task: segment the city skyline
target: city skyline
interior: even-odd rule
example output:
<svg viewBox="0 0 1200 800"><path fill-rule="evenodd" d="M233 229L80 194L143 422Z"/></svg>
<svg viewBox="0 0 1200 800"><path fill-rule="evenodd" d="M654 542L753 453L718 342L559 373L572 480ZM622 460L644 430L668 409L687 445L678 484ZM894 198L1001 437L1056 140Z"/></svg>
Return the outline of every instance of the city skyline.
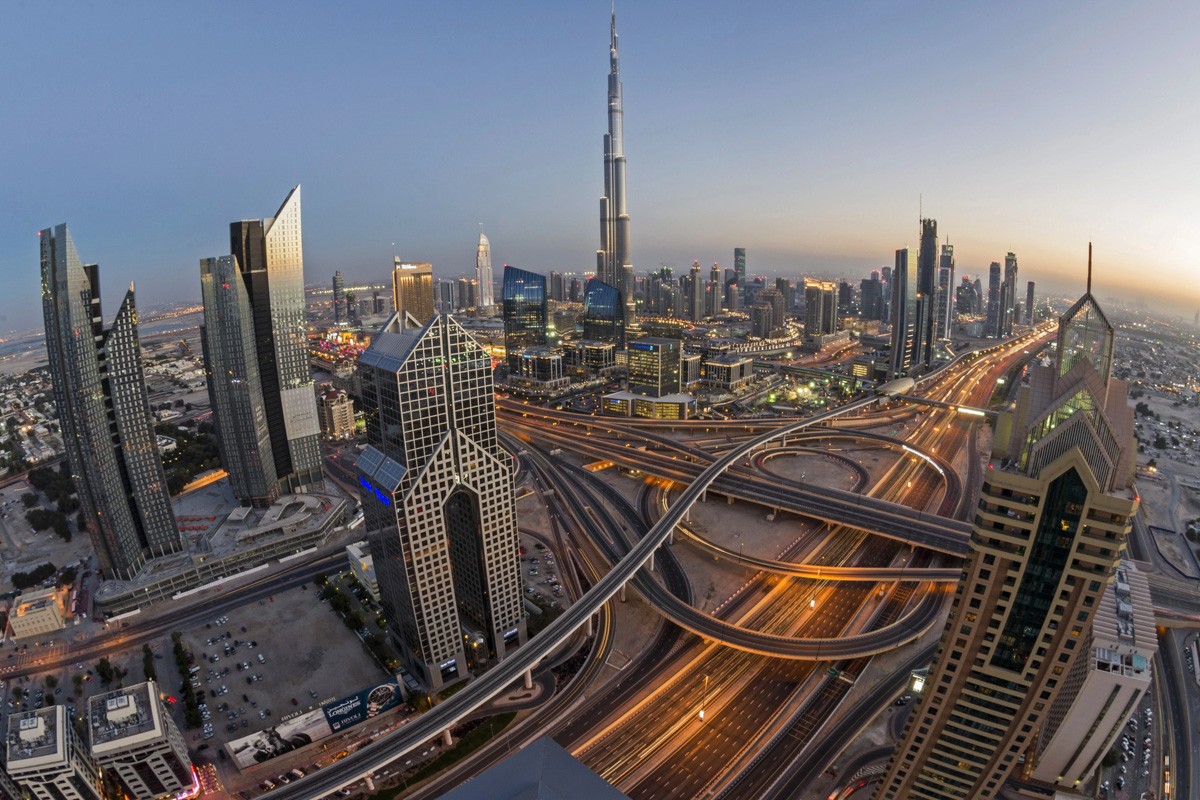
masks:
<svg viewBox="0 0 1200 800"><path fill-rule="evenodd" d="M860 276L886 263L896 247L918 245L918 199L955 246L959 273L976 275L1011 248L1048 293L1067 289L1080 241L1094 240L1105 258L1097 263L1097 294L1136 292L1150 299L1175 289L1173 312L1191 314L1197 301L1179 291L1199 246L1186 235L1200 205L1185 184L1198 157L1187 143L1200 120L1200 104L1180 102L1198 57L1187 49L1186 20L1157 18L1116 6L1089 6L1086 16L1067 9L1007 9L942 9L938 16L908 14L898 6L839 12L784 8L732 11L713 4L686 18L658 6L619 7L628 129L635 267L643 275L661 263L729 262L732 247L747 246L750 273ZM223 250L215 224L268 203L280 185L308 184L308 283L325 283L336 268L354 277L384 272L393 242L443 275L469 274L480 220L492 239L495 261L537 271L587 271L594 265L596 204L604 189L594 164L601 140L608 9L529 5L527 10L475 9L367 10L373 25L351 24L320 8L300 7L264 38L265 8L232 35L250 60L198 70L175 65L174 51L220 21L203 11L126 8L97 16L79 8L54 21L62 41L52 62L16 33L46 21L18 11L4 43L12 74L39 78L14 82L9 146L0 155L14 192L4 205L0 261L14 288L0 310L0 331L34 326L33 232L65 219L90 242L114 286L137 277L146 305L199 297L192 274L197 257ZM425 66L385 85L361 80L386 67L373 40L403 35ZM925 90L953 111L936 126L899 128L885 122ZM919 25L935 27L934 47L905 61L881 43ZM40 87L49 84L90 124L46 126ZM237 90L250 74L272 83L283 48L314 51L269 92ZM262 112L254 125L196 124L196 117L237 120L251 101ZM106 30L116 45L99 60L88 57L87 41ZM398 124L412 110L423 111L421 127ZM318 54L333 50L349 55L335 64ZM979 48L983 35L1006 46Z"/></svg>

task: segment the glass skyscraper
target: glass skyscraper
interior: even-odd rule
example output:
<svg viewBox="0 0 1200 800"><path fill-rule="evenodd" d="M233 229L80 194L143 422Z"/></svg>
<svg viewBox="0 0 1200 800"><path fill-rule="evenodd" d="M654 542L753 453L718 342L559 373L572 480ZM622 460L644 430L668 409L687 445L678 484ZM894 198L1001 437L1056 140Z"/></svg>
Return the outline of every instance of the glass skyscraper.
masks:
<svg viewBox="0 0 1200 800"><path fill-rule="evenodd" d="M259 507L269 506L280 494L263 395L254 332L254 320L249 297L236 261L232 255L201 260L200 267L204 320L201 331L208 387L222 465L229 473L233 493L240 501Z"/></svg>
<svg viewBox="0 0 1200 800"><path fill-rule="evenodd" d="M511 456L498 443L491 358L452 317L436 315L419 328L405 327L403 317L397 313L358 360L368 444L356 463L365 520L386 617L408 667L432 690L467 674L469 664L491 657L498 659L526 637ZM488 653L472 653L468 662L466 648L485 641Z"/></svg>
<svg viewBox="0 0 1200 800"><path fill-rule="evenodd" d="M892 320L891 361L890 378L908 377L920 364L920 301L916 266L912 248L903 248L896 251L894 269L892 275L892 302L891 306Z"/></svg>
<svg viewBox="0 0 1200 800"><path fill-rule="evenodd" d="M619 290L593 277L586 284L583 303L583 336L585 340L612 343L622 350L625 346L625 320L623 300Z"/></svg>
<svg viewBox="0 0 1200 800"><path fill-rule="evenodd" d="M83 518L106 579L134 577L148 559L179 550L181 544L152 423L141 359L134 291L131 284L110 328L103 328L98 265L82 265L65 224L40 232L42 294L49 367L64 444L79 496Z"/></svg>
<svg viewBox="0 0 1200 800"><path fill-rule="evenodd" d="M285 493L322 481L319 419L308 356L303 267L300 186L293 188L273 218L235 222L230 225L231 253L241 273L253 321L254 337L263 404L280 492ZM224 333L213 332L209 335L224 338ZM250 434L241 437L242 442L250 440Z"/></svg>
<svg viewBox="0 0 1200 800"><path fill-rule="evenodd" d="M503 273L502 300L506 359L510 374L515 374L519 367L520 353L527 348L547 344L548 322L546 280L544 276L514 267L505 264Z"/></svg>

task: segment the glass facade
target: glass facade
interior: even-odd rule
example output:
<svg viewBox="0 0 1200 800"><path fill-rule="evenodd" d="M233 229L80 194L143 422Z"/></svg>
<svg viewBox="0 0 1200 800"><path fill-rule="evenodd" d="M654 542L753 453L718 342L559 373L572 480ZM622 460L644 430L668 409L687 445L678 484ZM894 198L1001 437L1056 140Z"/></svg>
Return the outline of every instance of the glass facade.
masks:
<svg viewBox="0 0 1200 800"><path fill-rule="evenodd" d="M585 340L612 343L622 350L625 346L625 321L623 300L619 290L593 277L587 283L584 294L583 335Z"/></svg>
<svg viewBox="0 0 1200 800"><path fill-rule="evenodd" d="M546 280L544 276L507 265L503 269L502 298L506 360L510 374L518 373L521 352L529 348L547 344L548 322Z"/></svg>
<svg viewBox="0 0 1200 800"><path fill-rule="evenodd" d="M156 443L142 369L133 289L128 291L110 330L103 329L99 291L98 266L81 264L65 224L41 232L41 273L44 319L50 371L63 439L81 503L81 513L106 578L129 578L136 574L149 558L177 551L181 544Z"/></svg>
<svg viewBox="0 0 1200 800"><path fill-rule="evenodd" d="M896 251L892 283L892 346L890 378L908 377L920 361L919 313L920 308L916 265L912 248L904 248Z"/></svg>
<svg viewBox="0 0 1200 800"><path fill-rule="evenodd" d="M1087 359L1106 384L1112 369L1113 329L1089 293L1074 305L1060 321L1058 340L1058 373L1061 377L1071 370L1080 360Z"/></svg>

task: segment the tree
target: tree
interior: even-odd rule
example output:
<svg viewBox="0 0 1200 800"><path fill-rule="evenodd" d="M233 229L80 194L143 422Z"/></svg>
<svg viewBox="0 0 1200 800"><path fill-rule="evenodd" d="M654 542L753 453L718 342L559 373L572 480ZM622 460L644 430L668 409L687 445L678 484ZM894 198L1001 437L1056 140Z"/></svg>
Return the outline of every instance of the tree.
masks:
<svg viewBox="0 0 1200 800"><path fill-rule="evenodd" d="M21 495L21 502L26 509L31 509L38 504L38 498L36 494L31 492L27 492Z"/></svg>
<svg viewBox="0 0 1200 800"><path fill-rule="evenodd" d="M100 679L101 683L106 686L111 683L116 676L114 669L107 658L101 658L97 663L95 667L96 673Z"/></svg>
<svg viewBox="0 0 1200 800"><path fill-rule="evenodd" d="M355 610L350 612L345 616L344 621L347 627L354 631L360 630L364 624L364 620L361 612Z"/></svg>
<svg viewBox="0 0 1200 800"><path fill-rule="evenodd" d="M1167 440L1165 436L1160 433L1156 438L1154 444L1155 448L1161 450L1165 450L1168 444Z"/></svg>
<svg viewBox="0 0 1200 800"><path fill-rule="evenodd" d="M49 674L45 677L44 682L45 686L49 689L54 689L58 684L58 680L56 676L52 674Z"/></svg>
<svg viewBox="0 0 1200 800"><path fill-rule="evenodd" d="M157 676L154 661L154 655L149 645L144 643L143 648L143 670L146 681L157 681Z"/></svg>

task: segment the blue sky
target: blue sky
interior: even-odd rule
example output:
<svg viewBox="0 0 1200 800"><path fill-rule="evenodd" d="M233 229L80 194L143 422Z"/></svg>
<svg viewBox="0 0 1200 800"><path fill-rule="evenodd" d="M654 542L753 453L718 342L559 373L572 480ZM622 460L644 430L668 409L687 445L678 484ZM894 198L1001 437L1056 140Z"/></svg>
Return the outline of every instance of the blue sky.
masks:
<svg viewBox="0 0 1200 800"><path fill-rule="evenodd" d="M110 313L124 284L136 278L141 305L199 296L198 258L226 253L229 220L271 215L292 184L303 183L306 278L324 284L335 268L352 278L383 279L393 253L434 263L435 275L459 275L471 267L479 221L492 241L495 261L538 271L591 269L597 244L607 63L608 5L574 2L454 3L8 3L0 35L0 269L9 290L0 298L0 332L40 323L36 230L67 221L83 259L99 262ZM917 244L918 197L956 247L960 273L975 274L1012 248L1021 259L1022 278L1074 293L1080 288L1088 239L1095 241L1098 294L1165 295L1187 313L1200 306L1194 273L1200 257L1200 71L1199 4L968 3L748 4L697 2L619 4L634 261L640 272L665 263L730 265L733 246L747 246L751 272L858 276L890 261L895 247Z"/></svg>

